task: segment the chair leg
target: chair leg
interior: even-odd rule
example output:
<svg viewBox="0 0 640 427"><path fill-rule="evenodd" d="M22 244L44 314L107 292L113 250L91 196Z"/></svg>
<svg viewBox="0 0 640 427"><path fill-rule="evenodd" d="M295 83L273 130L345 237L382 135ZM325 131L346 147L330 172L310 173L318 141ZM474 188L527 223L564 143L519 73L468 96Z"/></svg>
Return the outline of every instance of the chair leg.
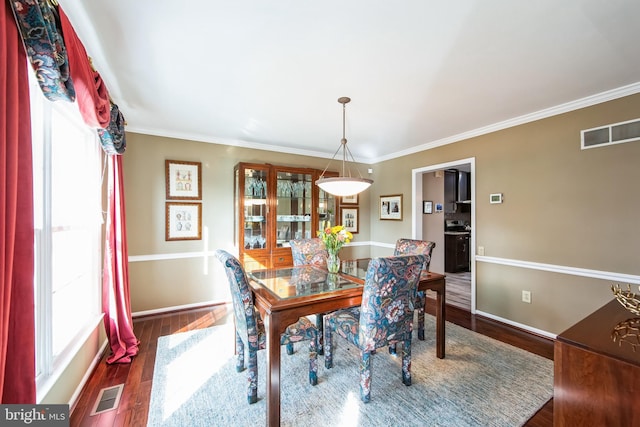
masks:
<svg viewBox="0 0 640 427"><path fill-rule="evenodd" d="M396 356L397 355L396 344L390 344L388 348L390 354L394 356Z"/></svg>
<svg viewBox="0 0 640 427"><path fill-rule="evenodd" d="M248 383L247 399L249 404L257 403L258 370L257 361L257 352L249 350L248 377Z"/></svg>
<svg viewBox="0 0 640 427"><path fill-rule="evenodd" d="M318 380L317 375L318 366L317 359L317 354L318 354L317 350L318 336L314 335L310 340L309 349L309 380L310 384L314 386L317 385Z"/></svg>
<svg viewBox="0 0 640 427"><path fill-rule="evenodd" d="M402 348L402 379L403 383L407 386L411 386L411 338L404 340Z"/></svg>
<svg viewBox="0 0 640 427"><path fill-rule="evenodd" d="M244 354L244 344L242 340L238 334L236 332L236 372L240 372L244 371L245 367Z"/></svg>
<svg viewBox="0 0 640 427"><path fill-rule="evenodd" d="M323 328L324 330L323 323L323 314L316 314L316 327L318 331L318 352L319 356L324 354L323 343Z"/></svg>
<svg viewBox="0 0 640 427"><path fill-rule="evenodd" d="M425 309L421 307L418 311L418 339L424 341L425 339Z"/></svg>
<svg viewBox="0 0 640 427"><path fill-rule="evenodd" d="M324 348L325 368L329 369L333 367L332 352L332 332L331 328L328 323L328 320L325 316L324 321L323 335L324 343L323 342Z"/></svg>
<svg viewBox="0 0 640 427"><path fill-rule="evenodd" d="M360 376L360 388L361 400L365 403L369 403L371 396L371 356L370 352L366 351L361 351Z"/></svg>
<svg viewBox="0 0 640 427"><path fill-rule="evenodd" d="M418 313L418 340L425 340L425 331L424 326L425 320L426 292L420 292L417 297L417 302L416 306Z"/></svg>

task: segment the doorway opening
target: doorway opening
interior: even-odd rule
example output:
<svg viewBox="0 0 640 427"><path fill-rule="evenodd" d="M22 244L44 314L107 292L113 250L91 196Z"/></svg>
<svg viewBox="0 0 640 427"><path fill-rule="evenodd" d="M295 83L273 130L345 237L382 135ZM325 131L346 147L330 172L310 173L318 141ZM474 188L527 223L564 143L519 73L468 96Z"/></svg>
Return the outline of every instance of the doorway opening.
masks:
<svg viewBox="0 0 640 427"><path fill-rule="evenodd" d="M447 277L447 304L454 305L472 313L476 312L475 269L475 158L468 158L445 163L422 167L412 170L412 196L413 200L412 234L415 239L434 241L437 245L433 250L430 270L444 273ZM463 177L468 188L464 193L460 190L460 200L457 192L453 200L449 188L445 191L445 176L450 188L452 176ZM452 257L457 258L452 265ZM453 224L458 228L450 228ZM432 205L432 210L426 207Z"/></svg>

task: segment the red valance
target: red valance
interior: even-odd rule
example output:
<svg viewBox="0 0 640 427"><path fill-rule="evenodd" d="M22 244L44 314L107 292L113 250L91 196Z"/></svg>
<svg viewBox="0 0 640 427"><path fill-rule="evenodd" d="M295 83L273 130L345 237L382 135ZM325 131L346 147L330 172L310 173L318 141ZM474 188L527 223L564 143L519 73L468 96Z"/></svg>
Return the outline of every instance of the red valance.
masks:
<svg viewBox="0 0 640 427"><path fill-rule="evenodd" d="M99 73L94 69L86 52L84 45L78 37L66 14L59 8L59 13L63 36L69 60L70 71L76 94L76 98L83 119L88 126L95 128L107 128L110 121L110 106L109 93Z"/></svg>

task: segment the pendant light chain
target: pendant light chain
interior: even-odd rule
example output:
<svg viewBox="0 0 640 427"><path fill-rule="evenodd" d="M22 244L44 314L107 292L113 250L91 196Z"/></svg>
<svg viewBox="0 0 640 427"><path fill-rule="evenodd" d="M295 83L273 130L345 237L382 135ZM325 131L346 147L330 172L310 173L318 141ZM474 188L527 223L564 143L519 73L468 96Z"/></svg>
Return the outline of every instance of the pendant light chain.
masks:
<svg viewBox="0 0 640 427"><path fill-rule="evenodd" d="M368 188L373 182L372 180L363 178L359 168L355 165L360 178L355 178L351 176L351 169L347 168L346 164L350 156L353 163L356 164L355 159L347 146L346 131L346 103L352 101L347 97L342 97L337 100L343 105L343 133L341 143L328 164L323 171L320 177L316 182L319 187L328 193L339 196L347 196L357 194ZM342 148L342 173L339 177L331 178L325 178L324 174L333 160Z"/></svg>
<svg viewBox="0 0 640 427"><path fill-rule="evenodd" d="M346 103L350 101L345 101L347 102L342 102L343 108L343 134L341 142L341 144L343 151L342 177L343 176L347 176L345 174L345 166L347 159L346 153L347 149L347 145L346 147L347 141L345 135L346 135L345 131L346 113ZM339 101L340 103L340 100L344 100L344 98L340 98Z"/></svg>

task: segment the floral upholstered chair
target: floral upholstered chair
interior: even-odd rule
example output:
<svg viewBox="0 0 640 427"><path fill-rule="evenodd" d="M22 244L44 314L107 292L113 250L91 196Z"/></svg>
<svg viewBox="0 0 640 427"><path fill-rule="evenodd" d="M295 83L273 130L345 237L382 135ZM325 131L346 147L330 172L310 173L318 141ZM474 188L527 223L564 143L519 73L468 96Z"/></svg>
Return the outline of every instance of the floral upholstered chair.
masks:
<svg viewBox="0 0 640 427"><path fill-rule="evenodd" d="M290 241L294 266L309 265L326 265L326 260L328 256L328 252L323 241L319 238L312 238L310 239L298 239ZM318 354L322 355L323 353L322 335L323 325L323 314L319 312L316 316L316 327L318 330Z"/></svg>
<svg viewBox="0 0 640 427"><path fill-rule="evenodd" d="M395 257L374 258L369 263L364 286L361 306L335 311L324 316L325 367L330 369L333 365L333 350L332 333L335 332L359 348L361 357L360 366L360 390L362 402L370 402L371 386L371 358L376 349L400 342L402 343L402 378L405 385L411 385L411 341L414 307L418 283L425 259L421 254Z"/></svg>
<svg viewBox="0 0 640 427"><path fill-rule="evenodd" d="M326 263L326 259L328 255L324 242L319 238L313 238L309 239L303 239L291 240L290 244L292 252L294 266L315 264L316 265L323 265Z"/></svg>
<svg viewBox="0 0 640 427"><path fill-rule="evenodd" d="M429 269L431 258L433 248L436 246L436 243L431 241L415 240L411 239L401 238L396 243L394 254L394 256L405 255L425 255L424 271L428 271ZM424 291L418 291L415 303L415 308L418 312L418 339L423 340L425 339L425 335L424 324L425 316L426 296ZM390 346L390 352L394 353L394 349Z"/></svg>
<svg viewBox="0 0 640 427"><path fill-rule="evenodd" d="M237 353L236 370L241 373L245 368L244 348L248 350L248 377L249 383L247 397L249 404L257 402L257 383L258 379L257 360L257 351L266 347L266 338L263 321L253 302L253 296L248 284L244 270L236 258L224 250L217 250L215 254L218 259L223 264L228 280L233 301L236 335L236 349ZM312 385L317 385L317 329L307 318L303 317L295 323L287 327L280 340L281 345L288 345L287 352L294 350L291 344L305 340L309 340L309 380Z"/></svg>

